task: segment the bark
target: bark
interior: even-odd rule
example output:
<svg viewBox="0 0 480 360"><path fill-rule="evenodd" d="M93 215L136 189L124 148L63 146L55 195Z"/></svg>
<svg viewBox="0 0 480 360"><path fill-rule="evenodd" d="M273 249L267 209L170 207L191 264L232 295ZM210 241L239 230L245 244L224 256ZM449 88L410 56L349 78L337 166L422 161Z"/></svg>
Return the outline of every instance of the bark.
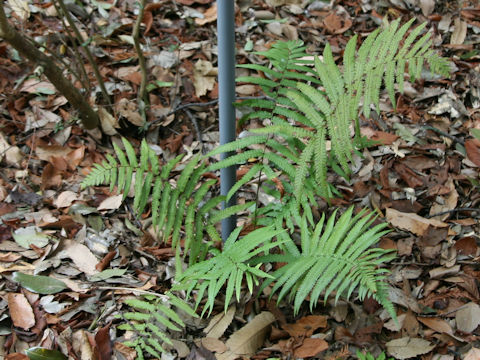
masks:
<svg viewBox="0 0 480 360"><path fill-rule="evenodd" d="M88 129L93 129L99 125L99 119L97 114L89 104L77 88L75 88L71 82L65 78L62 71L53 60L38 49L21 35L18 31L9 24L3 6L3 1L0 1L0 36L14 48L24 57L33 63L43 68L43 73L56 88L70 103L73 107L79 111L79 116L84 127Z"/></svg>

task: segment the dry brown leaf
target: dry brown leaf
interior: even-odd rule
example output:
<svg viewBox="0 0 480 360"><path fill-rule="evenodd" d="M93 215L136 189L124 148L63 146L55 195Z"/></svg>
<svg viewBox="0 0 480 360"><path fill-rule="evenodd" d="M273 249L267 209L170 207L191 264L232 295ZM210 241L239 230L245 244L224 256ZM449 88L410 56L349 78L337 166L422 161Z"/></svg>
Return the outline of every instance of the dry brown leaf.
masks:
<svg viewBox="0 0 480 360"><path fill-rule="evenodd" d="M81 165L80 164L83 160L85 152L85 146L81 146L76 149L70 152L66 155L65 160L67 161L68 167L72 170L76 170L77 166Z"/></svg>
<svg viewBox="0 0 480 360"><path fill-rule="evenodd" d="M125 98L121 98L115 105L115 109L117 113L127 119L132 124L140 127L144 125L144 120L139 112L138 106L136 101L132 101Z"/></svg>
<svg viewBox="0 0 480 360"><path fill-rule="evenodd" d="M392 208L386 208L386 218L389 223L393 226L397 227L401 229L409 231L419 236L423 236L427 231L429 226L438 227L448 227L448 224L435 219L430 219L424 218L414 213L403 213Z"/></svg>
<svg viewBox="0 0 480 360"><path fill-rule="evenodd" d="M457 274L460 270L460 265L456 265L450 268L446 267L438 267L431 270L429 272L430 277L434 279Z"/></svg>
<svg viewBox="0 0 480 360"><path fill-rule="evenodd" d="M208 90L209 91L214 88L216 81L217 69L213 67L212 63L208 61L200 59L195 63L194 70L194 78L195 96L200 97L206 95Z"/></svg>
<svg viewBox="0 0 480 360"><path fill-rule="evenodd" d="M112 135L110 136L117 134L117 133L116 129L120 128L118 121L118 119L114 118L108 111L102 108L99 108L98 113L98 114L103 132L107 135Z"/></svg>
<svg viewBox="0 0 480 360"><path fill-rule="evenodd" d="M42 160L46 161L50 161L51 157L64 157L73 150L72 148L64 146L56 145L50 145L44 146L38 145L35 149L36 154L39 159Z"/></svg>
<svg viewBox="0 0 480 360"><path fill-rule="evenodd" d="M389 354L393 356L397 359L406 359L415 357L419 355L425 354L431 351L434 347L436 346L425 340L418 338L403 337L398 339L393 340L386 343L387 350Z"/></svg>
<svg viewBox="0 0 480 360"><path fill-rule="evenodd" d="M334 13L330 13L323 21L323 23L325 27L330 33L337 34L341 34L348 30L352 25L352 20L347 16L349 15L345 13L343 17L338 15Z"/></svg>
<svg viewBox="0 0 480 360"><path fill-rule="evenodd" d="M480 141L476 139L469 139L465 141L465 148L467 155L468 159L474 163L475 165L480 167Z"/></svg>
<svg viewBox="0 0 480 360"><path fill-rule="evenodd" d="M476 239L472 236L467 236L469 237L464 237L456 241L454 246L458 253L459 254L467 256L477 256L478 248L476 241Z"/></svg>
<svg viewBox="0 0 480 360"><path fill-rule="evenodd" d="M72 203L78 199L78 195L72 191L65 191L61 193L60 193L53 203L57 208L62 208L69 207Z"/></svg>
<svg viewBox="0 0 480 360"><path fill-rule="evenodd" d="M72 345L75 353L80 355L80 360L89 360L94 359L94 351L90 342L88 338L88 334L85 330L81 329L73 333L72 340Z"/></svg>
<svg viewBox="0 0 480 360"><path fill-rule="evenodd" d="M125 359L126 360L135 360L137 356L135 349L133 349L127 346L122 343L116 342L114 346L115 350L122 354Z"/></svg>
<svg viewBox="0 0 480 360"><path fill-rule="evenodd" d="M460 17L456 17L454 21L454 30L451 36L450 43L450 44L454 44L458 45L463 44L466 37L467 31L467 23L463 21L462 21Z"/></svg>
<svg viewBox="0 0 480 360"><path fill-rule="evenodd" d="M441 333L452 334L453 332L451 326L445 320L436 318L426 318L418 317L418 321L419 321L428 327L437 332Z"/></svg>
<svg viewBox="0 0 480 360"><path fill-rule="evenodd" d="M198 18L194 19L196 24L201 26L206 24L212 22L216 21L217 17L217 3L215 2L212 6L205 11L203 19Z"/></svg>
<svg viewBox="0 0 480 360"><path fill-rule="evenodd" d="M236 310L236 306L230 306L226 313L222 312L214 316L210 321L208 326L204 329L204 333L205 333L207 337L217 339L221 337L232 321Z"/></svg>
<svg viewBox="0 0 480 360"><path fill-rule="evenodd" d="M270 327L271 323L275 321L275 318L273 314L269 312L262 312L254 317L253 320L230 336L226 344L229 350L222 354L217 355L217 360L234 360L240 357L253 355L263 343Z"/></svg>
<svg viewBox="0 0 480 360"><path fill-rule="evenodd" d="M450 189L449 193L445 196L441 196L442 203L436 202L435 201L430 210L429 214L432 215L443 212L455 209L457 205L459 195L455 188L455 186L452 178L449 178L445 185ZM445 220L449 217L449 213L442 215L434 217L441 221Z"/></svg>
<svg viewBox="0 0 480 360"><path fill-rule="evenodd" d="M322 328L327 326L327 320L326 316L316 315L311 315L300 318L295 324L286 324L281 327L288 332L292 337L309 337L313 335L314 331L318 329L318 328Z"/></svg>
<svg viewBox="0 0 480 360"><path fill-rule="evenodd" d="M299 347L294 350L294 358L301 358L317 356L321 352L328 349L328 344L325 340L317 338L307 338L303 340L303 344Z"/></svg>
<svg viewBox="0 0 480 360"><path fill-rule="evenodd" d="M420 0L420 1L419 5L421 9L424 16L429 16L433 11L435 7L435 0Z"/></svg>
<svg viewBox="0 0 480 360"><path fill-rule="evenodd" d="M219 339L210 337L206 337L201 339L201 343L204 348L210 351L219 353L223 353L228 350L228 348L225 344L225 343L220 340Z"/></svg>
<svg viewBox="0 0 480 360"><path fill-rule="evenodd" d="M470 302L456 312L456 319L457 329L465 333L471 333L477 328L480 323L480 307L477 303Z"/></svg>
<svg viewBox="0 0 480 360"><path fill-rule="evenodd" d="M32 328L35 324L35 318L32 307L25 296L21 293L8 293L7 300L8 298L8 306L11 318L14 325L21 328L25 330Z"/></svg>
<svg viewBox="0 0 480 360"><path fill-rule="evenodd" d="M79 270L83 271L86 275L92 275L98 273L96 269L96 264L98 263L98 259L93 254L85 245L78 243L73 240L64 240L62 253L63 252L72 260Z"/></svg>
<svg viewBox="0 0 480 360"><path fill-rule="evenodd" d="M480 349L473 347L467 352L463 360L476 360L480 359Z"/></svg>
<svg viewBox="0 0 480 360"><path fill-rule="evenodd" d="M123 201L123 195L121 194L109 197L105 199L101 202L97 208L97 210L114 210L118 209L121 205Z"/></svg>

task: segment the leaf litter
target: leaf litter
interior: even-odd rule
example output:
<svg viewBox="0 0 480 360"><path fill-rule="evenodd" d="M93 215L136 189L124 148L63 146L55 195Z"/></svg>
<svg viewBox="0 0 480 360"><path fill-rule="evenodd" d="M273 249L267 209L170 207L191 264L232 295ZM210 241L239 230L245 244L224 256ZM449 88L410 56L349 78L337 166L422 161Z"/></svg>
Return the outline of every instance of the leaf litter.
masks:
<svg viewBox="0 0 480 360"><path fill-rule="evenodd" d="M236 17L238 63L260 61L248 49L263 51L276 39L301 39L315 51L329 41L335 57L340 57L352 32L366 34L384 20L402 16L429 22L428 28L434 28L434 44L453 63L451 79L426 78L411 85L403 95L398 94L396 111L382 96L379 115L362 120L362 134L382 144L366 150L350 183L333 177L331 181L341 189L345 206L355 202L365 203L384 215L394 231L381 241L382 246L397 249L399 256L391 266L391 299L397 306L398 324L391 319L372 301L320 305L312 315L306 308L294 319L291 306L281 303L274 309L262 297L257 301L247 298L223 314L223 303L209 321L188 319L186 332L178 336L169 356L193 359L234 358L302 357L345 358L362 348L378 355L383 349L398 360L422 356L438 359L460 353L467 360L479 358L478 241L480 143L475 131L480 131L480 92L478 44L480 29L478 4L472 0L461 3L425 0L381 2L371 1L306 2L289 0L238 2ZM151 234L142 229L144 219L135 219L119 197L104 187L80 191L79 182L93 164L102 160L109 148L96 133L87 133L77 126L64 97L41 77L22 78L27 73L17 58L4 45L0 76L2 93L15 95L1 100L10 117L3 119L0 135L0 274L3 278L0 356L10 359L25 359L24 350L39 345L78 359L134 359L134 352L120 343L126 336L113 330L122 299L131 294L163 292L171 283L175 253L154 245ZM179 153L191 153L219 145L214 105L193 107L190 116L184 111L172 112L179 104L208 102L218 97L214 0L182 0L147 5L145 21L146 55L150 72L160 85L150 92L152 112L147 138L166 162ZM93 46L117 110L100 109L103 132L118 143L120 134L129 135L143 123L135 103L139 75L128 33L137 16L127 1L102 7L84 4L101 31ZM8 2L19 19L28 18L22 29L33 37L43 33L48 46L70 46L50 37L50 26L62 27L50 4L41 8L18 1ZM238 93L252 96L259 93L258 87L238 85ZM254 183L240 197L256 192ZM87 23L77 23L85 31Z"/></svg>

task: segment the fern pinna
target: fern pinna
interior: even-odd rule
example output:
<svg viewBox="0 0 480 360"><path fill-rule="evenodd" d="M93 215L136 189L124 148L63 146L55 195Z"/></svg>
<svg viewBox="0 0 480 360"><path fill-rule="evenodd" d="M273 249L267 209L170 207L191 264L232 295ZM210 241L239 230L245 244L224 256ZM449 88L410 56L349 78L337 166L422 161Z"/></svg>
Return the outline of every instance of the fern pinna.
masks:
<svg viewBox="0 0 480 360"><path fill-rule="evenodd" d="M252 203L233 206L217 212L216 208L224 198L220 196L204 201L209 190L216 182L215 178L208 180L197 186L206 166L199 156L195 156L185 165L177 179L176 184L172 185L169 181L175 168L182 159L183 155L178 156L161 167L156 153L143 140L140 149L139 160L133 147L126 139L122 138L125 152L113 141L116 158L108 153L102 164L95 164L92 170L82 182L82 187L95 186L102 184L109 184L112 192L117 185L118 191L123 193L125 199L134 181L134 201L133 206L137 214L141 215L151 198L152 222L162 242L171 241L172 248L176 247L183 230L185 235L183 248L185 257L189 253L189 262L192 264L204 258L208 250L207 244L204 240L206 234L210 235L211 241L220 242L221 238L214 225L223 219L252 205Z"/></svg>
<svg viewBox="0 0 480 360"><path fill-rule="evenodd" d="M326 198L331 197L331 188L327 182L327 166L338 161L344 174L348 175L354 144L351 139L351 125L355 121L355 131L359 137L358 110L363 100L362 113L368 118L371 104L379 106L380 90L383 83L393 104L395 105L395 84L403 92L404 72L407 64L411 80L418 78L426 61L432 71L447 75L449 71L448 63L431 50L430 32L420 36L426 24L419 25L404 38L413 21L400 26L399 18L382 30L378 29L367 36L356 53L357 35L347 43L343 58L343 67L336 66L329 43L325 47L321 60L317 55L312 62L305 59L304 47L300 41L275 44L269 51L257 53L270 60L274 69L261 65L240 65L261 73L263 77L242 77L237 80L260 84L268 99L250 100L242 103L255 108L245 119L269 120L270 124L263 128L249 130L257 134L270 134L268 148L284 161L273 161L264 156L287 176L292 176L292 166L285 166L286 162L294 165L294 194L299 200L304 192L312 192L307 188L311 183ZM250 147L257 139L259 144L267 144L266 137L258 136L247 142ZM331 140L331 157L327 149L327 141ZM237 139L238 149L244 143ZM313 65L314 69L307 66Z"/></svg>

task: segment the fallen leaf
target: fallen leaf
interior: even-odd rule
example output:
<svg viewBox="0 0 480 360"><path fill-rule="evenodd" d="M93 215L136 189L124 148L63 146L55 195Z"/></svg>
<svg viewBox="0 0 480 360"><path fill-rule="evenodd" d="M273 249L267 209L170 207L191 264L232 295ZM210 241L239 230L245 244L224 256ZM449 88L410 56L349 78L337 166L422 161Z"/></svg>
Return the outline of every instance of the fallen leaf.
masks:
<svg viewBox="0 0 480 360"><path fill-rule="evenodd" d="M222 341L215 338L210 337L206 337L201 339L201 343L204 348L210 351L219 353L223 353L228 350L228 347Z"/></svg>
<svg viewBox="0 0 480 360"><path fill-rule="evenodd" d="M467 155L468 159L474 163L476 165L480 167L480 141L476 139L467 139L465 142L465 148Z"/></svg>
<svg viewBox="0 0 480 360"><path fill-rule="evenodd" d="M456 318L457 329L465 333L471 333L477 328L480 323L480 307L477 303L470 302L456 312Z"/></svg>
<svg viewBox="0 0 480 360"><path fill-rule="evenodd" d="M51 277L36 275L30 275L19 272L14 272L12 279L17 282L23 287L28 290L35 293L44 294L54 294L59 292L67 288L66 284L61 281Z"/></svg>
<svg viewBox="0 0 480 360"><path fill-rule="evenodd" d="M403 337L398 339L392 340L386 343L386 347L389 354L393 356L397 359L406 359L415 357L419 355L425 354L431 351L434 347L436 346L425 340L418 338Z"/></svg>
<svg viewBox="0 0 480 360"><path fill-rule="evenodd" d="M467 352L463 360L476 360L480 359L480 349L473 347Z"/></svg>
<svg viewBox="0 0 480 360"><path fill-rule="evenodd" d="M67 360L67 357L59 351L57 350L52 350L44 348L39 347L36 347L25 350L25 352L30 360Z"/></svg>
<svg viewBox="0 0 480 360"><path fill-rule="evenodd" d="M31 249L31 245L41 248L45 247L49 242L49 237L45 234L40 231L37 227L33 226L22 228L17 229L12 235L16 243L21 246L27 249Z"/></svg>
<svg viewBox="0 0 480 360"><path fill-rule="evenodd" d="M7 298L8 302L8 306L11 318L14 325L21 328L25 330L32 328L35 324L35 317L31 306L24 294L18 293L8 293Z"/></svg>
<svg viewBox="0 0 480 360"><path fill-rule="evenodd" d="M475 256L477 255L478 247L476 241L476 239L472 236L467 236L469 237L464 237L456 241L454 246L458 253L462 255L469 256Z"/></svg>
<svg viewBox="0 0 480 360"><path fill-rule="evenodd" d="M216 81L216 70L210 62L205 60L200 59L195 63L194 70L194 78L195 96L200 97L206 95L208 91L212 90L214 88Z"/></svg>
<svg viewBox="0 0 480 360"><path fill-rule="evenodd" d="M98 352L98 360L110 360L112 356L112 346L110 336L110 330L111 322L98 330L95 336L95 341Z"/></svg>
<svg viewBox="0 0 480 360"><path fill-rule="evenodd" d="M53 203L57 208L62 208L69 207L72 203L78 199L78 195L75 192L71 191L65 191L61 193L60 193Z"/></svg>
<svg viewBox="0 0 480 360"><path fill-rule="evenodd" d="M420 0L420 1L419 5L421 9L424 16L429 16L433 11L435 7L435 0Z"/></svg>
<svg viewBox="0 0 480 360"><path fill-rule="evenodd" d="M5 360L30 360L28 356L24 354L18 353L14 353L6 355Z"/></svg>
<svg viewBox="0 0 480 360"><path fill-rule="evenodd" d="M419 321L433 330L440 333L452 334L454 332L453 331L450 325L445 320L436 318L426 318L418 317L418 321Z"/></svg>
<svg viewBox="0 0 480 360"><path fill-rule="evenodd" d="M118 123L118 120L113 117L108 111L102 108L99 108L98 113L101 125L103 132L107 135L113 135L117 134L116 128L117 129L120 127Z"/></svg>
<svg viewBox="0 0 480 360"><path fill-rule="evenodd" d="M217 355L217 360L234 360L239 357L254 355L258 348L263 345L266 336L270 327L271 323L275 321L275 318L273 314L269 312L262 312L256 316L246 325L231 335L226 344L229 350L222 354Z"/></svg>
<svg viewBox="0 0 480 360"><path fill-rule="evenodd" d="M208 325L204 330L206 337L213 338L217 339L221 337L232 321L236 310L236 306L230 306L226 313L222 311L211 319Z"/></svg>
<svg viewBox="0 0 480 360"><path fill-rule="evenodd" d="M122 194L109 197L102 201L97 208L97 210L114 210L118 209L121 205L123 200L123 195Z"/></svg>
<svg viewBox="0 0 480 360"><path fill-rule="evenodd" d="M311 337L317 328L322 328L327 326L327 320L326 316L316 315L311 315L300 318L295 324L286 324L281 327L288 332L292 337Z"/></svg>
<svg viewBox="0 0 480 360"><path fill-rule="evenodd" d="M403 213L392 208L386 208L386 218L389 223L393 226L397 227L401 229L409 231L419 236L423 236L427 231L429 226L440 227L447 227L448 224L435 219L430 219L424 218L414 213Z"/></svg>
<svg viewBox="0 0 480 360"><path fill-rule="evenodd" d="M334 13L330 13L323 21L323 23L325 27L330 33L337 34L341 34L348 30L352 25L352 20L347 16L349 15L345 13L343 17L339 16L338 15Z"/></svg>
<svg viewBox="0 0 480 360"><path fill-rule="evenodd" d="M201 26L211 22L213 22L217 20L217 3L215 2L211 7L207 9L203 15L203 18L196 18L195 21L196 24Z"/></svg>
<svg viewBox="0 0 480 360"><path fill-rule="evenodd" d="M305 338L302 345L294 350L294 358L301 358L317 356L321 352L328 349L328 344L325 340L317 338Z"/></svg>
<svg viewBox="0 0 480 360"><path fill-rule="evenodd" d="M121 98L115 105L115 109L117 113L127 119L132 124L140 127L144 125L144 120L139 112L138 106L136 101L131 101L125 98Z"/></svg>
<svg viewBox="0 0 480 360"><path fill-rule="evenodd" d="M96 266L98 260L88 248L84 245L80 244L73 240L65 240L63 244L64 247L62 252L63 252L72 260L79 270L83 271L87 275L93 275L97 273Z"/></svg>
<svg viewBox="0 0 480 360"><path fill-rule="evenodd" d="M464 43L466 37L467 31L467 23L463 21L462 21L460 17L456 17L454 21L454 29L452 35L451 34L450 44L454 44L459 45Z"/></svg>
<svg viewBox="0 0 480 360"><path fill-rule="evenodd" d="M8 0L8 2L11 8L18 16L20 18L24 21L28 19L30 15L30 10L28 1L20 0Z"/></svg>

